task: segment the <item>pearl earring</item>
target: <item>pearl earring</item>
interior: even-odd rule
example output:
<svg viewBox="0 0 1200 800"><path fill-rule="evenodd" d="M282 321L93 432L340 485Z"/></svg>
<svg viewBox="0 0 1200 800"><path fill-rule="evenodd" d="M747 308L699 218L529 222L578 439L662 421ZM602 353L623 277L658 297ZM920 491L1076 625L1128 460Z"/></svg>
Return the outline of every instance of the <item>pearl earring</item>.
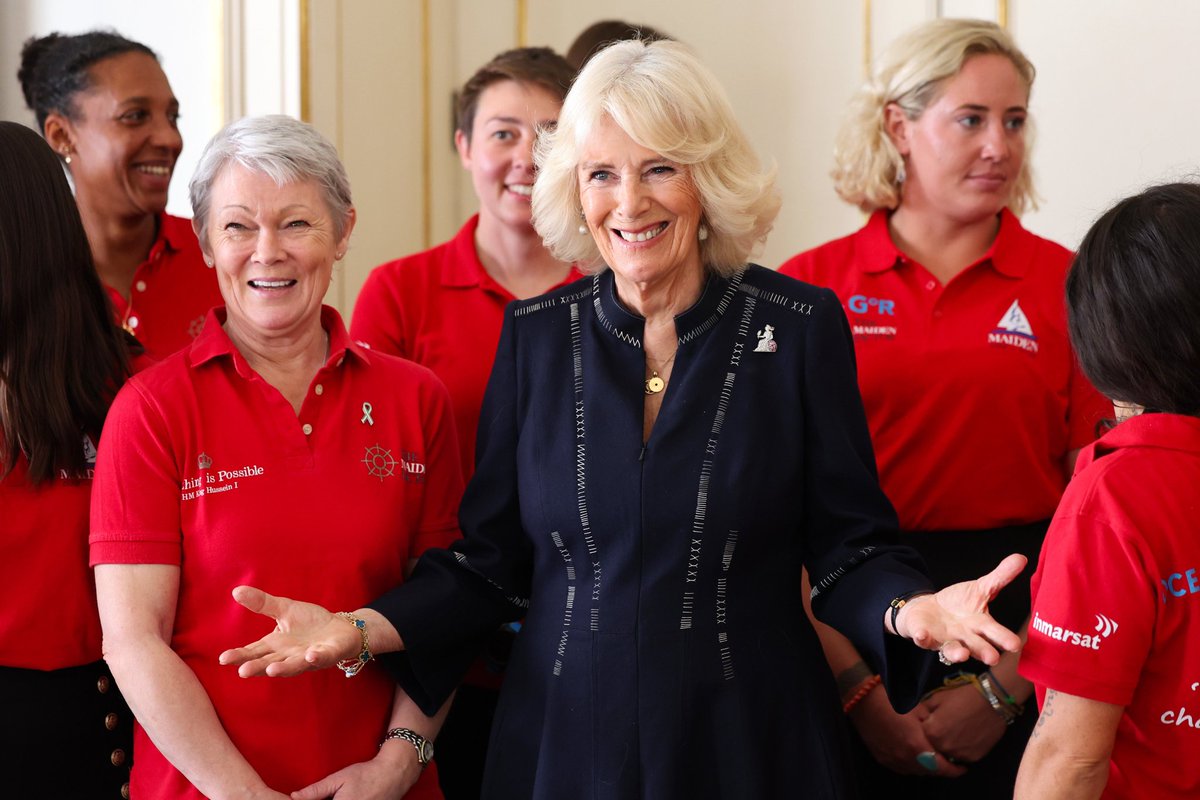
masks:
<svg viewBox="0 0 1200 800"><path fill-rule="evenodd" d="M705 225L700 225L698 231L698 238L700 241L704 241L708 239L709 233L708 229Z"/></svg>
<svg viewBox="0 0 1200 800"><path fill-rule="evenodd" d="M70 165L72 162L72 160L69 149L63 149L62 154L65 164Z"/></svg>
<svg viewBox="0 0 1200 800"><path fill-rule="evenodd" d="M584 224L580 224L578 227L578 232L580 235L584 235L588 234L588 227Z"/></svg>

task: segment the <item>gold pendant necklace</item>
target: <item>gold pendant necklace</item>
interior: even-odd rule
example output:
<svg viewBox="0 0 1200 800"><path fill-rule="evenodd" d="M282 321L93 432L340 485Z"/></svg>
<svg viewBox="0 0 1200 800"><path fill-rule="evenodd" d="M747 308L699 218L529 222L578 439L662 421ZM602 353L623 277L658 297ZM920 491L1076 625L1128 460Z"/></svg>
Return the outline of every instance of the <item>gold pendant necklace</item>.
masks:
<svg viewBox="0 0 1200 800"><path fill-rule="evenodd" d="M644 381L644 386L645 394L650 395L660 393L665 387L666 383L659 375L657 371L652 371L652 376Z"/></svg>

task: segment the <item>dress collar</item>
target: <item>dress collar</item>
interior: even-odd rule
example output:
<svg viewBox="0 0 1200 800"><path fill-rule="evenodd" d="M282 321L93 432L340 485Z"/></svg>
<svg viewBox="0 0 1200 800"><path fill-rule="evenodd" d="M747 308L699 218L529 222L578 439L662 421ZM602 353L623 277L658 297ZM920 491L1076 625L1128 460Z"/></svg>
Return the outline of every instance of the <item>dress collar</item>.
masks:
<svg viewBox="0 0 1200 800"><path fill-rule="evenodd" d="M677 337L680 344L685 344L700 336L714 326L728 307L745 275L744 268L727 278L707 271L704 287L697 302L685 311L675 317ZM642 349L645 319L629 310L618 299L614 276L611 269L605 269L592 277L592 297L597 318L605 330L627 344Z"/></svg>

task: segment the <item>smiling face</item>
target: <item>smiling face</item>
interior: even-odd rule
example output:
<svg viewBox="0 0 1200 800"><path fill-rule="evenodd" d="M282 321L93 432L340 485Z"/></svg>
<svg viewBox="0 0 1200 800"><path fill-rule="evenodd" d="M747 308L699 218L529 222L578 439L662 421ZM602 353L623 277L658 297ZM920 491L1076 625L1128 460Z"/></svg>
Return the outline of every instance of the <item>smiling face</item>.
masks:
<svg viewBox="0 0 1200 800"><path fill-rule="evenodd" d="M455 139L463 166L470 172L475 192L479 200L481 217L527 232L532 229L530 199L534 178L533 147L538 126L553 126L561 108L561 101L545 88L511 80L501 80L487 86L480 94L469 141L461 131L456 132Z"/></svg>
<svg viewBox="0 0 1200 800"><path fill-rule="evenodd" d="M945 82L941 94L913 121L894 103L887 108L888 131L905 161L907 177L902 189L901 204L906 207L924 209L967 224L996 214L1006 205L1025 159L1025 128L1029 90L1011 60L1002 55L990 54L969 57L958 74Z"/></svg>
<svg viewBox="0 0 1200 800"><path fill-rule="evenodd" d="M231 162L212 182L206 251L215 262L220 289L227 308L226 327L235 339L299 335L309 326L320 326L320 307L331 280L333 263L346 249L356 216L351 208L341 235L337 235L335 221L315 181L296 181L278 187L271 177Z"/></svg>
<svg viewBox="0 0 1200 800"><path fill-rule="evenodd" d="M73 120L54 113L47 118L47 138L59 153L66 151L72 156L70 167L80 205L118 216L138 216L161 213L165 209L170 179L183 145L178 129L179 105L157 60L143 53L129 52L99 61L88 70L93 85L73 98L77 112Z"/></svg>
<svg viewBox="0 0 1200 800"><path fill-rule="evenodd" d="M638 144L610 118L604 116L592 131L582 151L578 174L581 203L586 223L604 260L620 280L645 286L703 276L698 234L702 210L700 198L688 168Z"/></svg>

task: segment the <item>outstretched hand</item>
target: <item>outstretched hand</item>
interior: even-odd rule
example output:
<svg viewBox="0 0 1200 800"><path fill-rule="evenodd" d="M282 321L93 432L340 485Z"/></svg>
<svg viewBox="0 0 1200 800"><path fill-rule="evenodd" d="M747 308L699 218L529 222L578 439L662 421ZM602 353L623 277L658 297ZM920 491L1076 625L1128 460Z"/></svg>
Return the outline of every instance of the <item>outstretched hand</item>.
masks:
<svg viewBox="0 0 1200 800"><path fill-rule="evenodd" d="M237 665L240 677L262 676L279 677L295 676L307 671L333 666L338 660L354 658L361 648L361 637L354 627L319 605L273 596L251 586L239 586L233 590L233 599L249 610L275 619L276 627L272 632L250 645L225 651L218 656L221 665Z"/></svg>
<svg viewBox="0 0 1200 800"><path fill-rule="evenodd" d="M1021 644L1019 636L994 620L987 611L989 604L998 592L1021 573L1027 562L1025 555L1011 554L989 573L975 580L953 584L932 595L916 598L901 609L896 620L897 634L913 640L922 649L938 650L946 663L960 663L973 657L989 665L995 665L1000 659L1000 650L1016 652Z"/></svg>

